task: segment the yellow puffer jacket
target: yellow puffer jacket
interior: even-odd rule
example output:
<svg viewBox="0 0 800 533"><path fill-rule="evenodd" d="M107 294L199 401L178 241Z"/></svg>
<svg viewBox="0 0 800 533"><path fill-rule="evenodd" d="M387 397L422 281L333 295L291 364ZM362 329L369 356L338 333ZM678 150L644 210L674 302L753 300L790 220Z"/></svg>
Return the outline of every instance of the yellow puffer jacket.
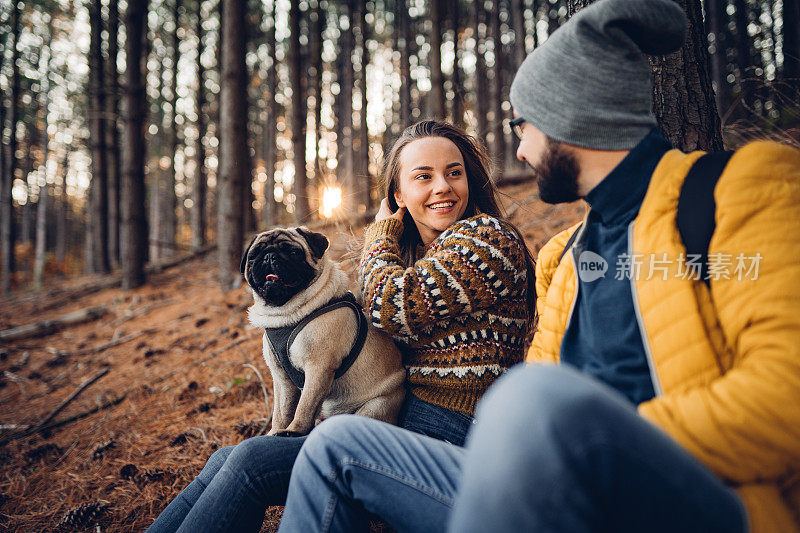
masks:
<svg viewBox="0 0 800 533"><path fill-rule="evenodd" d="M686 154L671 150L659 162L638 215L629 228L629 247L645 263L631 285L657 396L639 406L640 414L666 432L739 493L747 509L752 532L800 532L800 151L772 142L758 141L741 148L731 158L716 187L716 229L709 246L709 260L729 261L729 279L712 279L710 291L703 282L680 278L677 260L685 250L675 224L678 199L683 180L701 152ZM576 294L576 268L571 252L559 258L576 226L557 235L540 250L536 271L539 326L528 354L527 361L556 361ZM760 253L757 276L752 270L739 280L735 269L739 253L750 259ZM666 252L669 265L667 278L659 271L648 278L647 262L652 253L660 261Z"/></svg>

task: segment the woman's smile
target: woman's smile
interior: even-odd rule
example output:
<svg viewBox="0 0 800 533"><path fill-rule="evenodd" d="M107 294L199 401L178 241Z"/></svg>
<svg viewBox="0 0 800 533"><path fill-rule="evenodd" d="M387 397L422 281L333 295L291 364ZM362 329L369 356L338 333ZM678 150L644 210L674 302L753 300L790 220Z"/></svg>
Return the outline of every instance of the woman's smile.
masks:
<svg viewBox="0 0 800 533"><path fill-rule="evenodd" d="M409 143L400 154L400 167L399 186L395 193L395 199L399 207L405 207L415 223L423 242L427 246L452 224L462 218L466 210L469 199L469 188L463 156L456 145L451 140L441 137L425 137Z"/></svg>

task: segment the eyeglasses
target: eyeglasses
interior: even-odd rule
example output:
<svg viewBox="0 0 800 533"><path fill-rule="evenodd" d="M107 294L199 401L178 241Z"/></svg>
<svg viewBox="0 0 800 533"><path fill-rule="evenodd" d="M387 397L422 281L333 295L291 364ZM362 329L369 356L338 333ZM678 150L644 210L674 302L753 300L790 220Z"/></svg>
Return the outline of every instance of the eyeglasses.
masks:
<svg viewBox="0 0 800 533"><path fill-rule="evenodd" d="M526 121L522 116L509 120L509 124L512 130L515 134L521 141L523 132L523 125Z"/></svg>

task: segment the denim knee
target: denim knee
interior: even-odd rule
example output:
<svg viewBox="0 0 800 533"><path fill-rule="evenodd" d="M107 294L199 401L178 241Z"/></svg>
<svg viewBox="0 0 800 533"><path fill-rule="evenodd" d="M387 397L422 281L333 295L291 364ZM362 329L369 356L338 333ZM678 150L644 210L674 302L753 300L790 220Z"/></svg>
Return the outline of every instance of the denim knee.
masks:
<svg viewBox="0 0 800 533"><path fill-rule="evenodd" d="M197 477L207 485L214 476L223 466L227 459L234 450L235 446L228 446L217 449L208 459L202 470Z"/></svg>
<svg viewBox="0 0 800 533"><path fill-rule="evenodd" d="M603 431L607 426L602 422L604 415L610 412L610 404L617 408L620 401L632 410L630 404L610 390L605 390L602 384L569 367L547 364L519 365L510 371L488 390L478 407L477 419L502 420L506 431L517 431L531 438L531 430L537 429L548 436L556 434L564 438L571 433L589 431Z"/></svg>

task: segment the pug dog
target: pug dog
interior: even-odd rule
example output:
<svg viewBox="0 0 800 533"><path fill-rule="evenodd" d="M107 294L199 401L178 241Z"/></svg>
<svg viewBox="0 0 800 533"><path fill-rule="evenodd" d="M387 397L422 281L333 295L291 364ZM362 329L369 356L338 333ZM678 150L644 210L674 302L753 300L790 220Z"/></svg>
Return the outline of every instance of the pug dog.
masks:
<svg viewBox="0 0 800 533"><path fill-rule="evenodd" d="M263 356L273 376L274 402L271 435L295 436L309 433L318 419L342 413L354 413L395 424L404 396L405 373L398 348L387 334L368 323L361 308L348 290L349 278L325 253L330 243L325 236L302 227L272 229L256 236L245 251L240 268L255 300L248 312L249 321L255 327L264 329Z"/></svg>

